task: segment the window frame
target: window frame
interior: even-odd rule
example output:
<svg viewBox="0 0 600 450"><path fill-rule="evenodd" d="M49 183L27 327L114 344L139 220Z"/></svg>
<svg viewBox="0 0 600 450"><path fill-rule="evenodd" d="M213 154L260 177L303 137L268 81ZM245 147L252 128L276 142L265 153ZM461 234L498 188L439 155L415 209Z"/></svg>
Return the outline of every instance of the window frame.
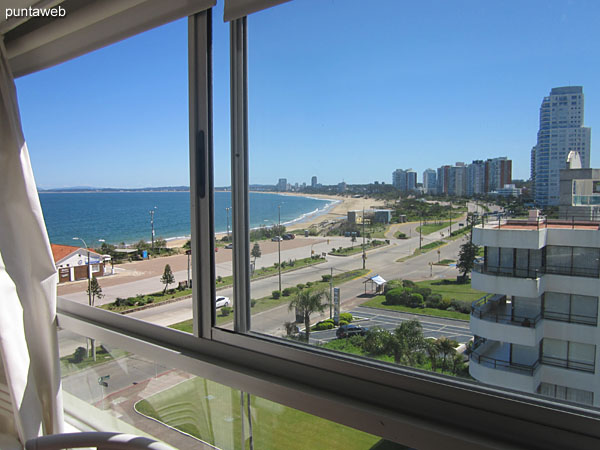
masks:
<svg viewBox="0 0 600 450"><path fill-rule="evenodd" d="M58 318L60 326L189 372L265 398L390 440L421 449L434 448L591 448L600 444L600 414L585 408L563 404L515 391L508 391L405 367L394 367L378 362L322 350L250 332L249 289L248 156L247 18L243 17L231 22L231 70L232 198L234 293L246 306L236 307L234 332L215 328L215 292L212 118L211 14L210 10L189 17L188 25L190 100L190 185L193 263L192 267L195 283L193 294L194 335L188 334L64 299L58 299Z"/></svg>

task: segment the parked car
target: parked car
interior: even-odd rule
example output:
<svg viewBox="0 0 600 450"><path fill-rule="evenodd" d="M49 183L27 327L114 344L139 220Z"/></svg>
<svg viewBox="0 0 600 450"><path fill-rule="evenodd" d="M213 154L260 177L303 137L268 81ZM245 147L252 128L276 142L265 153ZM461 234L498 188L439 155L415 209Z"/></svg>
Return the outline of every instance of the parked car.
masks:
<svg viewBox="0 0 600 450"><path fill-rule="evenodd" d="M233 248L233 244L231 243L230 243L226 245L225 248L226 249L231 249Z"/></svg>
<svg viewBox="0 0 600 450"><path fill-rule="evenodd" d="M271 241L278 242L278 241L282 241L284 239L280 236L276 236L272 237Z"/></svg>
<svg viewBox="0 0 600 450"><path fill-rule="evenodd" d="M338 328L336 332L336 338L343 338L358 335L364 336L369 330L367 327L363 327L356 325L350 324L346 324L348 325L343 325Z"/></svg>
<svg viewBox="0 0 600 450"><path fill-rule="evenodd" d="M228 307L231 306L231 302L229 298L228 297L220 296L216 298L216 308L218 308L226 306Z"/></svg>
<svg viewBox="0 0 600 450"><path fill-rule="evenodd" d="M290 240L295 239L295 235L291 233L290 233L283 235L283 239L286 240Z"/></svg>

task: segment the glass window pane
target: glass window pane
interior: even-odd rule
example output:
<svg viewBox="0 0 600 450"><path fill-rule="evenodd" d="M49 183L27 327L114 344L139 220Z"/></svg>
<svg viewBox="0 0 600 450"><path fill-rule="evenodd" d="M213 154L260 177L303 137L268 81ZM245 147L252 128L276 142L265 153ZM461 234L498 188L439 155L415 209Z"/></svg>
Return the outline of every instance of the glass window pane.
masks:
<svg viewBox="0 0 600 450"><path fill-rule="evenodd" d="M579 362L593 365L595 360L595 345L573 342L569 342L569 356L568 358L570 362Z"/></svg>
<svg viewBox="0 0 600 450"><path fill-rule="evenodd" d="M500 262L501 272L512 273L513 267L514 249L510 248L500 248Z"/></svg>
<svg viewBox="0 0 600 450"><path fill-rule="evenodd" d="M547 338L543 338L543 356L547 356L553 358L555 358L566 361L568 356L568 342L561 340Z"/></svg>
<svg viewBox="0 0 600 450"><path fill-rule="evenodd" d="M573 321L592 324L597 324L598 306L598 297L594 297L578 295L572 295L571 300L571 316Z"/></svg>
<svg viewBox="0 0 600 450"><path fill-rule="evenodd" d="M551 246L546 246L546 270L550 273L558 273L569 274L571 269L571 257L572 249L571 247Z"/></svg>
<svg viewBox="0 0 600 450"><path fill-rule="evenodd" d="M536 270L541 268L543 263L543 257L542 259L543 254L542 249L535 249L529 251L529 259L530 263L529 264L530 270Z"/></svg>
<svg viewBox="0 0 600 450"><path fill-rule="evenodd" d="M570 295L561 293L551 292L546 292L544 295L544 317L551 319L565 321L569 321L570 303Z"/></svg>
<svg viewBox="0 0 600 450"><path fill-rule="evenodd" d="M600 253L599 254L600 249L584 247L573 247L573 269L575 275L586 276L592 276L597 277L598 273Z"/></svg>
<svg viewBox="0 0 600 450"><path fill-rule="evenodd" d="M488 247L486 248L487 254L487 258L486 263L488 268L493 269L491 268L496 268L499 266L500 250L498 247Z"/></svg>

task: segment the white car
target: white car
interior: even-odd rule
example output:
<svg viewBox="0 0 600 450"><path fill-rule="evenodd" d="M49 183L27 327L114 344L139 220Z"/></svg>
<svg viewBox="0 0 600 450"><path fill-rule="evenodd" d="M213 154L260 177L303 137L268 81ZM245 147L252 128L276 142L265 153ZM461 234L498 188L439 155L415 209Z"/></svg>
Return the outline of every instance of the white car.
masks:
<svg viewBox="0 0 600 450"><path fill-rule="evenodd" d="M231 302L229 298L227 297L221 296L216 298L216 308L224 307L225 306L229 307L231 304Z"/></svg>

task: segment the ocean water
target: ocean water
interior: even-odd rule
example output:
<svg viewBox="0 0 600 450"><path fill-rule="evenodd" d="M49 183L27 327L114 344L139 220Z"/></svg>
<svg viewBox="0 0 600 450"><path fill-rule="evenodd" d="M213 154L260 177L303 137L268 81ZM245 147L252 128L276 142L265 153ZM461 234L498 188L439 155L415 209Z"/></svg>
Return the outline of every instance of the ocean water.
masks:
<svg viewBox="0 0 600 450"><path fill-rule="evenodd" d="M124 192L114 193L98 192L96 193L39 193L40 200L50 241L57 244L74 245L73 237L83 238L90 247L99 246L98 239L104 239L107 243L116 244L123 242L133 243L143 239L147 241L151 240L150 210L154 209L154 224L155 236L167 239L190 236L190 205L188 192ZM278 223L278 205L281 205L281 224L289 224L308 215L321 213L331 205L331 200L275 194L249 193L250 227L270 226ZM227 215L226 208L231 206L231 197L229 192L215 192L215 232L223 232L227 231Z"/></svg>

